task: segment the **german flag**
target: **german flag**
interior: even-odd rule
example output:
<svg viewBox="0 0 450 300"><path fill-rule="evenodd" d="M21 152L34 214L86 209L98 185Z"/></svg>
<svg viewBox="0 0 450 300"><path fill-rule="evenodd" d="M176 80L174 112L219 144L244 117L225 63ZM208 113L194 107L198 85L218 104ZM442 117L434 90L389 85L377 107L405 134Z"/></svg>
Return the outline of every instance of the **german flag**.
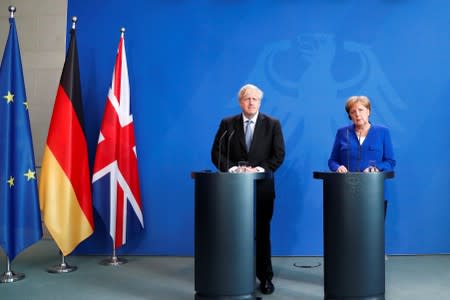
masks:
<svg viewBox="0 0 450 300"><path fill-rule="evenodd" d="M44 221L47 228L61 251L65 256L71 253L79 243L88 237L93 233L94 225L87 144L83 125L83 110L81 96L80 76L75 28L71 32L71 38L56 97L43 158L39 186L40 206Z"/></svg>

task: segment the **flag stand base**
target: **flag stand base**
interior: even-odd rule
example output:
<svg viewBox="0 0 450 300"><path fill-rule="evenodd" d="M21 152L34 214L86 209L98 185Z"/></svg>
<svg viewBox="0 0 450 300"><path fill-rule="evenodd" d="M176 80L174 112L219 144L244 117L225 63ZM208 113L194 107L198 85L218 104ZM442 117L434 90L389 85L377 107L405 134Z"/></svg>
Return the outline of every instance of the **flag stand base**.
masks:
<svg viewBox="0 0 450 300"><path fill-rule="evenodd" d="M105 259L101 261L100 262L101 265L110 266L117 266L128 263L128 260L124 258L119 258L116 256L112 256L112 257Z"/></svg>
<svg viewBox="0 0 450 300"><path fill-rule="evenodd" d="M62 263L62 264L50 267L47 270L48 273L67 273L72 272L77 270L77 267L75 266L71 266L65 263Z"/></svg>
<svg viewBox="0 0 450 300"><path fill-rule="evenodd" d="M75 266L71 266L65 262L65 257L60 250L61 260L61 264L53 266L47 269L47 272L50 273L67 273L72 272L77 270L77 267Z"/></svg>
<svg viewBox="0 0 450 300"><path fill-rule="evenodd" d="M15 273L11 271L8 271L0 275L0 283L10 283L15 282L21 280L25 278L25 275L22 273Z"/></svg>

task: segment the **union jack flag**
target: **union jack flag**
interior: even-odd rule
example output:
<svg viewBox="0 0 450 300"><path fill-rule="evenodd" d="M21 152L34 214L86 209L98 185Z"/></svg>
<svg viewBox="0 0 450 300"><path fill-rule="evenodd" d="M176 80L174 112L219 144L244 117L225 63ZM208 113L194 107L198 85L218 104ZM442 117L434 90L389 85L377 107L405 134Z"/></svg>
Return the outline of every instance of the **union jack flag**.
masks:
<svg viewBox="0 0 450 300"><path fill-rule="evenodd" d="M134 132L133 117L130 111L130 93L124 36L122 31L118 49L112 80L112 84L108 94L96 152L93 175L93 204L105 225L109 230L110 235L113 240L115 249L119 248L127 242L127 233L136 232L144 227L143 218L143 211L139 186L138 165Z"/></svg>

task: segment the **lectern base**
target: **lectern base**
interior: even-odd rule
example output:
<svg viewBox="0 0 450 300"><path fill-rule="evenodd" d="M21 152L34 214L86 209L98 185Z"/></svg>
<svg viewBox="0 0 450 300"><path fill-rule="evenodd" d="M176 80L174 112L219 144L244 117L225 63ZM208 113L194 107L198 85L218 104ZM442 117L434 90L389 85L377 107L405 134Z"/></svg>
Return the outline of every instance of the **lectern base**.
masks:
<svg viewBox="0 0 450 300"><path fill-rule="evenodd" d="M222 295L218 296L210 295L203 295L195 294L195 300L254 300L261 299L260 297L256 297L254 294L233 296L226 296Z"/></svg>
<svg viewBox="0 0 450 300"><path fill-rule="evenodd" d="M352 297L341 297L325 296L324 300L385 300L385 295L380 295L376 296L370 296Z"/></svg>

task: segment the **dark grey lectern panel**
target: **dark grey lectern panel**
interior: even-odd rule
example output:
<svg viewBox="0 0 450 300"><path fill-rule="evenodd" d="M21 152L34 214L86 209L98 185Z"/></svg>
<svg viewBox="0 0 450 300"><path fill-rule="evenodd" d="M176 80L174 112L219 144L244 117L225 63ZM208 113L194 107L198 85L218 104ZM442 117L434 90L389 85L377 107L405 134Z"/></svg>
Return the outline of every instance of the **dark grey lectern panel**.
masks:
<svg viewBox="0 0 450 300"><path fill-rule="evenodd" d="M314 172L314 178L323 179L323 190L324 254L324 291L326 300L385 300L385 271L384 248L384 179L394 177L394 172L366 173L347 173L343 174L335 173Z"/></svg>
<svg viewBox="0 0 450 300"><path fill-rule="evenodd" d="M272 175L268 173L241 173L237 174L225 173L196 172L192 174L195 180L195 288L196 294L194 298L198 300L211 299L226 299L233 300L256 299L255 294L255 180L267 178Z"/></svg>

